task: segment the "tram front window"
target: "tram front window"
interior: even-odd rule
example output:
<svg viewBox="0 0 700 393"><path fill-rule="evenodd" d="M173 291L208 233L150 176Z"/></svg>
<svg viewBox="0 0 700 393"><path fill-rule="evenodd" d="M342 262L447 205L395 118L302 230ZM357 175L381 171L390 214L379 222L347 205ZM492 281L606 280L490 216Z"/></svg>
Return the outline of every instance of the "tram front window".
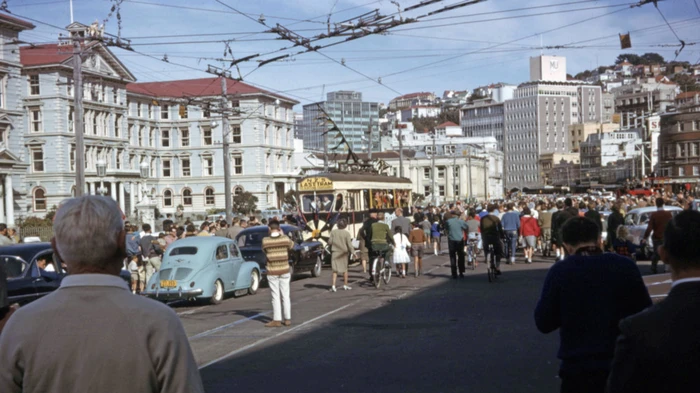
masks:
<svg viewBox="0 0 700 393"><path fill-rule="evenodd" d="M317 194L315 195L305 195L302 197L303 209L305 212L324 211L330 211L333 204L334 194Z"/></svg>

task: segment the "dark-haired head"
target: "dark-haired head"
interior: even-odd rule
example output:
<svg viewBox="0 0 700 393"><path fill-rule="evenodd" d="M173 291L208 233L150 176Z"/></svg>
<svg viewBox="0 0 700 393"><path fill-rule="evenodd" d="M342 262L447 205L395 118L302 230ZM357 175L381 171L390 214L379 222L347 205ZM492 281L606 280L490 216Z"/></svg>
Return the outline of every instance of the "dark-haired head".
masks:
<svg viewBox="0 0 700 393"><path fill-rule="evenodd" d="M280 226L280 222L276 219L273 219L269 221L268 226L271 231L274 230L279 230Z"/></svg>
<svg viewBox="0 0 700 393"><path fill-rule="evenodd" d="M571 198L567 197L564 201L565 206L567 207L571 207L573 206L573 202Z"/></svg>
<svg viewBox="0 0 700 393"><path fill-rule="evenodd" d="M600 230L597 224L591 219L584 217L572 217L564 223L561 229L561 237L563 244L572 250L567 250L572 255L575 251L575 250L585 245L594 245L598 244L600 234Z"/></svg>
<svg viewBox="0 0 700 393"><path fill-rule="evenodd" d="M664 202L663 198L656 198L655 203L656 207L659 208L663 207L664 206Z"/></svg>
<svg viewBox="0 0 700 393"><path fill-rule="evenodd" d="M658 249L662 260L669 263L672 267L674 276L683 275L690 270L695 270L700 271L700 212L689 210L681 212L670 221L665 228L663 245Z"/></svg>

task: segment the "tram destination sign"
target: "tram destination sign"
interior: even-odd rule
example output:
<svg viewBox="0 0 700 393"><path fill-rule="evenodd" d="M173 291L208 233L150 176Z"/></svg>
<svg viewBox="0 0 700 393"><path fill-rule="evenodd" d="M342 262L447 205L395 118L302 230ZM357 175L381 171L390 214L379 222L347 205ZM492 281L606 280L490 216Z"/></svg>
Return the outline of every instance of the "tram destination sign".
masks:
<svg viewBox="0 0 700 393"><path fill-rule="evenodd" d="M303 180L299 185L299 190L303 191L333 190L333 182L329 179L325 177L311 177Z"/></svg>

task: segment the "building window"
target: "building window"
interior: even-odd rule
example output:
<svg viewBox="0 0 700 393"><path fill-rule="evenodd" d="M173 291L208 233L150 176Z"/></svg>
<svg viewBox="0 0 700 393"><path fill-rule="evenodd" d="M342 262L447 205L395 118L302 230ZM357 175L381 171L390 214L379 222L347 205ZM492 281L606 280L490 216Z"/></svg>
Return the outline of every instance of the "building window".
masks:
<svg viewBox="0 0 700 393"><path fill-rule="evenodd" d="M173 205L172 191L165 189L163 193L163 203L164 207L172 207Z"/></svg>
<svg viewBox="0 0 700 393"><path fill-rule="evenodd" d="M424 168L424 179L430 179L431 175L431 168Z"/></svg>
<svg viewBox="0 0 700 393"><path fill-rule="evenodd" d="M143 136L143 131L144 131L143 127L140 127L138 132L137 139L137 146L142 146Z"/></svg>
<svg viewBox="0 0 700 393"><path fill-rule="evenodd" d="M206 104L203 109L203 118L210 118L211 116L211 106L210 104Z"/></svg>
<svg viewBox="0 0 700 393"><path fill-rule="evenodd" d="M180 119L188 119L188 106L184 105L180 105L179 109L179 113Z"/></svg>
<svg viewBox="0 0 700 393"><path fill-rule="evenodd" d="M212 130L209 128L202 128L203 145L206 146L210 146L213 144L212 141Z"/></svg>
<svg viewBox="0 0 700 393"><path fill-rule="evenodd" d="M33 205L34 211L46 211L47 209L46 191L42 188L36 188L33 192Z"/></svg>
<svg viewBox="0 0 700 393"><path fill-rule="evenodd" d="M162 176L165 177L171 177L171 160L169 159L162 159L161 163L162 167Z"/></svg>
<svg viewBox="0 0 700 393"><path fill-rule="evenodd" d="M166 120L169 119L169 106L167 105L162 105L160 109L160 115L162 120Z"/></svg>
<svg viewBox="0 0 700 393"><path fill-rule="evenodd" d="M170 130L162 130L161 133L161 146L164 147L170 147Z"/></svg>
<svg viewBox="0 0 700 393"><path fill-rule="evenodd" d="M445 186L443 185L439 185L439 196L444 197L445 195Z"/></svg>
<svg viewBox="0 0 700 393"><path fill-rule="evenodd" d="M181 162L182 175L183 177L187 177L191 176L190 158L183 158L179 161Z"/></svg>
<svg viewBox="0 0 700 393"><path fill-rule="evenodd" d="M185 128L184 128L180 130L181 137L180 144L181 147L186 147L190 146L190 136L189 129Z"/></svg>
<svg viewBox="0 0 700 393"><path fill-rule="evenodd" d="M236 186L235 188L234 186L233 194L234 198L236 196L240 196L244 191L243 187L241 186Z"/></svg>
<svg viewBox="0 0 700 393"><path fill-rule="evenodd" d="M153 118L153 109L151 104L148 104L148 118L151 119Z"/></svg>
<svg viewBox="0 0 700 393"><path fill-rule="evenodd" d="M678 176L685 176L685 168L683 167L679 167L678 170Z"/></svg>
<svg viewBox="0 0 700 393"><path fill-rule="evenodd" d="M186 188L182 190L182 195L183 205L186 206L192 206L192 193L191 189L187 188Z"/></svg>
<svg viewBox="0 0 700 393"><path fill-rule="evenodd" d="M242 175L243 171L242 154L233 154L231 157L231 162L233 167L232 174L237 175Z"/></svg>
<svg viewBox="0 0 700 393"><path fill-rule="evenodd" d="M215 204L215 193L213 188L209 187L205 189L205 205L210 206L216 205Z"/></svg>
<svg viewBox="0 0 700 393"><path fill-rule="evenodd" d="M30 95L39 95L40 93L40 86L39 75L30 75L29 77Z"/></svg>
<svg viewBox="0 0 700 393"><path fill-rule="evenodd" d="M68 112L68 132L72 132L73 133L75 132L74 117L74 109L71 107Z"/></svg>
<svg viewBox="0 0 700 393"><path fill-rule="evenodd" d="M445 177L445 167L438 167L438 178L440 179L444 179Z"/></svg>
<svg viewBox="0 0 700 393"><path fill-rule="evenodd" d="M40 148L33 148L31 150L32 166L33 172L44 172L44 161L43 150Z"/></svg>
<svg viewBox="0 0 700 393"><path fill-rule="evenodd" d="M242 143L241 142L241 130L239 126L233 126L231 129L231 131L233 143L238 144Z"/></svg>
<svg viewBox="0 0 700 393"><path fill-rule="evenodd" d="M121 133L121 119L119 115L115 115L114 130L114 134L115 138L119 138Z"/></svg>
<svg viewBox="0 0 700 393"><path fill-rule="evenodd" d="M38 108L31 108L30 110L29 108L30 116L30 128L31 132L42 132L42 114L40 109Z"/></svg>
<svg viewBox="0 0 700 393"><path fill-rule="evenodd" d="M155 131L151 128L150 130L149 128L148 141L148 146L151 147L155 147Z"/></svg>
<svg viewBox="0 0 700 393"><path fill-rule="evenodd" d="M430 186L424 186L424 195L429 195L431 193Z"/></svg>
<svg viewBox="0 0 700 393"><path fill-rule="evenodd" d="M122 150L118 149L116 153L116 169L123 169L123 154Z"/></svg>
<svg viewBox="0 0 700 393"><path fill-rule="evenodd" d="M71 144L71 148L69 156L69 168L71 172L74 172L75 170L75 146Z"/></svg>
<svg viewBox="0 0 700 393"><path fill-rule="evenodd" d="M214 174L214 160L212 156L205 156L203 159L203 176L213 176Z"/></svg>
<svg viewBox="0 0 700 393"><path fill-rule="evenodd" d="M694 166L692 167L693 169L693 176L700 176L700 167L698 166Z"/></svg>

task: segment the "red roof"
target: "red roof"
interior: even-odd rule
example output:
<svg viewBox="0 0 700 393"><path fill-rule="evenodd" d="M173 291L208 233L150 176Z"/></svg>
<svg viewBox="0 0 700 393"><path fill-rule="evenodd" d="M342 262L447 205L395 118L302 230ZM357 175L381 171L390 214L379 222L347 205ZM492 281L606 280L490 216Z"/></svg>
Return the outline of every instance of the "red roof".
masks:
<svg viewBox="0 0 700 393"><path fill-rule="evenodd" d="M192 97L215 96L222 94L221 85L220 81L218 77L207 78L158 82L153 82L133 83L127 84L127 91L133 93L156 97L166 97L179 98ZM258 88L236 80L227 79L227 92L229 95L242 94L252 94L259 93L271 95L289 101L296 102L295 100Z"/></svg>
<svg viewBox="0 0 700 393"><path fill-rule="evenodd" d="M6 22L17 25L26 29L34 29L35 27L36 26L31 23L23 20L9 15L0 13L0 21Z"/></svg>
<svg viewBox="0 0 700 393"><path fill-rule="evenodd" d="M27 46L20 47L20 61L23 66L33 66L44 65L59 64L71 58L73 48L69 45L62 47L59 53L59 48L58 44L45 44L47 45Z"/></svg>
<svg viewBox="0 0 700 393"><path fill-rule="evenodd" d="M457 127L459 127L460 126L452 122L447 121L449 122L442 123L435 128Z"/></svg>

